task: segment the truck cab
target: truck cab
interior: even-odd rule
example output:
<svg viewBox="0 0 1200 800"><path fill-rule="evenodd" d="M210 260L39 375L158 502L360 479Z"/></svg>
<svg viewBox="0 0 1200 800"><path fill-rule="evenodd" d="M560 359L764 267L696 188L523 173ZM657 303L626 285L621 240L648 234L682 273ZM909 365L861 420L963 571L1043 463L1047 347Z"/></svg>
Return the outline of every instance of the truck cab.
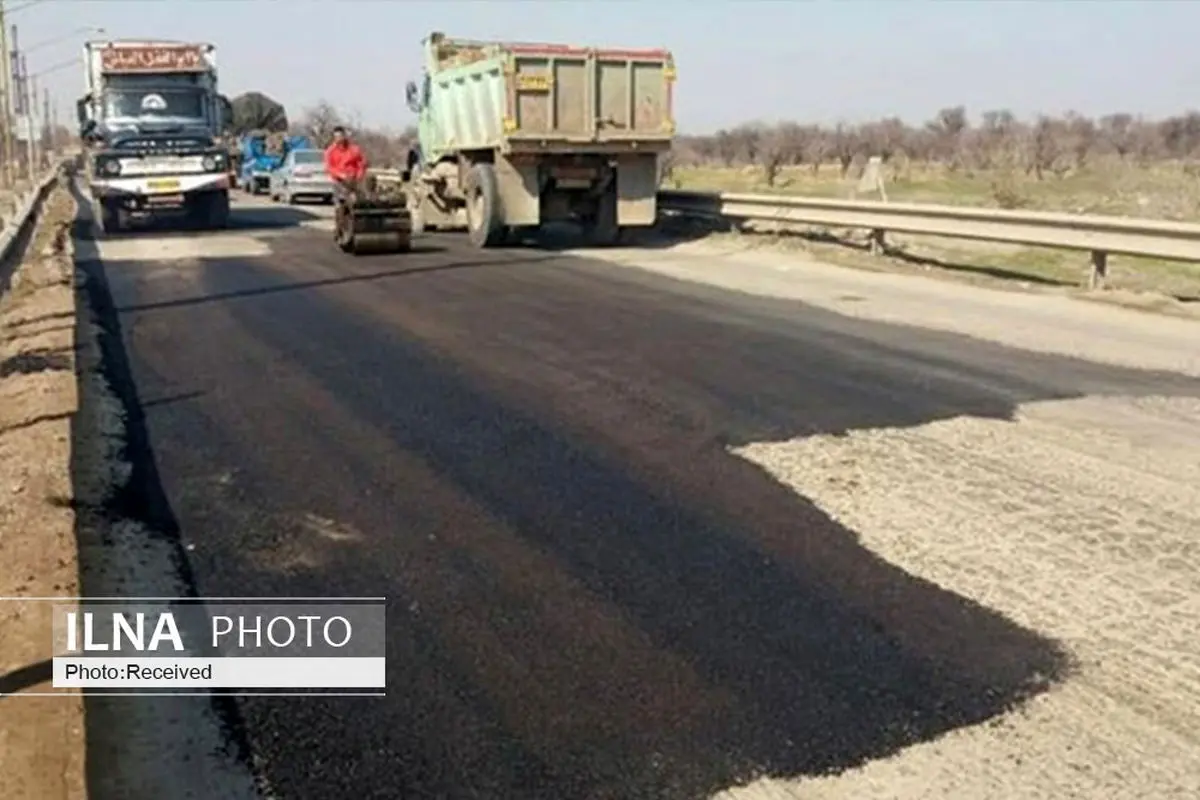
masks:
<svg viewBox="0 0 1200 800"><path fill-rule="evenodd" d="M166 210L182 210L205 227L224 227L229 214L229 153L217 139L232 119L229 101L219 94L213 45L175 42L118 40L85 43L87 93L76 104L81 136L89 146L88 175L93 197L104 231L120 229L130 214L153 215Z"/></svg>

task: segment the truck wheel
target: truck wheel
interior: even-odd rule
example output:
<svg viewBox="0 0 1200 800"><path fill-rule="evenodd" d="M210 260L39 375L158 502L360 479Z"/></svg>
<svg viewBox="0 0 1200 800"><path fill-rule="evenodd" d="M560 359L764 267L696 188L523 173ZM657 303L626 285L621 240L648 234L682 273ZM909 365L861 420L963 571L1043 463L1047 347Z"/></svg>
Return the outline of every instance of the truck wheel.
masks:
<svg viewBox="0 0 1200 800"><path fill-rule="evenodd" d="M206 226L211 229L224 229L228 227L230 212L230 200L227 192L222 191L210 193L206 199Z"/></svg>
<svg viewBox="0 0 1200 800"><path fill-rule="evenodd" d="M116 205L111 203L101 202L99 209L99 215L100 227L103 234L108 235L119 233L122 227L122 214L121 209Z"/></svg>
<svg viewBox="0 0 1200 800"><path fill-rule="evenodd" d="M501 244L505 237L505 228L502 222L497 182L493 166L487 163L473 165L466 177L465 186L467 201L466 205L468 228L468 236L471 243L479 249L493 247Z"/></svg>
<svg viewBox="0 0 1200 800"><path fill-rule="evenodd" d="M621 230L618 224L617 203L617 193L615 185L608 188L602 196L598 199L596 213L593 219L587 225L585 233L589 243L597 247L607 247L615 245L619 242Z"/></svg>
<svg viewBox="0 0 1200 800"><path fill-rule="evenodd" d="M197 195L192 199L187 215L187 227L195 229L221 229L227 227L229 215L229 201L228 194L224 192L206 192Z"/></svg>

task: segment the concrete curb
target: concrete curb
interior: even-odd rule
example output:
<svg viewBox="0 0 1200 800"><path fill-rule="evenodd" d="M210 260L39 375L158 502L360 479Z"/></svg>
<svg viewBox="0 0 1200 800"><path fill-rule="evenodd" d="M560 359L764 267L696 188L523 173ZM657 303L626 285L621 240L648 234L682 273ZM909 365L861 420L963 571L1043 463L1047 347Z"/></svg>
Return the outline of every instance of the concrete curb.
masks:
<svg viewBox="0 0 1200 800"><path fill-rule="evenodd" d="M9 263L14 255L14 247L30 229L29 227L37 218L38 212L63 173L69 170L76 160L76 156L65 156L57 161L42 177L33 188L18 205L15 213L0 232L0 294L7 290L11 272L15 264Z"/></svg>

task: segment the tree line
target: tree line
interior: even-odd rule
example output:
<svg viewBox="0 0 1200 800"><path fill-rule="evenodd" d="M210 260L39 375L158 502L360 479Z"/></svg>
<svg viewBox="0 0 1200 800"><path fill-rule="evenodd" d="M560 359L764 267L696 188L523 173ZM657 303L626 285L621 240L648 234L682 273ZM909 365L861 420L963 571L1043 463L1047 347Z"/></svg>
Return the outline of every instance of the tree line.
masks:
<svg viewBox="0 0 1200 800"><path fill-rule="evenodd" d="M784 167L806 167L816 171L824 164L837 164L843 176L874 155L886 164L900 160L939 164L951 171L1003 171L1026 174L1037 180L1063 176L1084 169L1098 159L1111 158L1142 167L1163 160L1189 161L1200 158L1200 112L1190 112L1154 121L1123 112L1095 118L1072 112L1059 116L1042 115L1024 121L1008 110L985 111L973 122L964 106L942 108L930 121L913 126L894 116L862 124L749 123L703 135L678 135L663 172L678 166L758 167L768 185L774 185ZM400 167L417 134L413 127L398 132L368 129L324 100L290 120L282 105L259 93L248 93L233 100L235 134L260 129L306 135L321 147L327 142L334 125L349 127L371 163L382 167Z"/></svg>
<svg viewBox="0 0 1200 800"><path fill-rule="evenodd" d="M325 147L331 138L333 129L340 125L352 131L355 140L363 150L369 164L383 168L400 167L404 165L409 148L416 140L415 127L397 132L368 128L352 115L346 115L324 100L293 118L289 117L284 106L271 98L259 92L248 92L232 99L233 120L229 133L236 136L252 133L263 133L268 135L268 146L282 142L283 134L305 136L317 147Z"/></svg>
<svg viewBox="0 0 1200 800"><path fill-rule="evenodd" d="M767 185L773 185L782 168L807 166L815 171L823 164L837 163L843 175L868 157L877 156L885 163L902 158L911 161L941 164L952 171L1012 170L1022 172L1040 181L1050 176L1060 177L1085 168L1097 158L1110 157L1141 166L1167 159L1188 160L1200 156L1200 112L1191 112L1159 120L1150 120L1127 113L1113 113L1095 119L1074 112L1058 116L1042 115L1024 121L1008 110L985 111L974 124L963 105L943 109L923 125L911 126L895 116L857 125L840 124L832 126L786 122L770 125L756 122L722 130L708 136L678 136L668 166L760 167Z"/></svg>

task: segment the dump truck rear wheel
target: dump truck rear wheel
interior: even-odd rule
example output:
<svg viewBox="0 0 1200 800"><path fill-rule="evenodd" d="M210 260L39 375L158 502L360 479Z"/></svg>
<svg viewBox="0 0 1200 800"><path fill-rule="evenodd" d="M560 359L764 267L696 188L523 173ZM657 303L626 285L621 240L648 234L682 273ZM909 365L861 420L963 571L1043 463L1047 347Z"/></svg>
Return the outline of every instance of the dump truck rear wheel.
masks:
<svg viewBox="0 0 1200 800"><path fill-rule="evenodd" d="M506 232L500 218L500 208L498 187L493 165L486 163L473 165L466 177L466 181L468 236L471 243L478 248L496 247L504 241Z"/></svg>
<svg viewBox="0 0 1200 800"><path fill-rule="evenodd" d="M620 241L621 231L618 223L616 186L610 186L598 200L595 217L587 224L586 235L589 243L598 247L607 247L615 245Z"/></svg>

